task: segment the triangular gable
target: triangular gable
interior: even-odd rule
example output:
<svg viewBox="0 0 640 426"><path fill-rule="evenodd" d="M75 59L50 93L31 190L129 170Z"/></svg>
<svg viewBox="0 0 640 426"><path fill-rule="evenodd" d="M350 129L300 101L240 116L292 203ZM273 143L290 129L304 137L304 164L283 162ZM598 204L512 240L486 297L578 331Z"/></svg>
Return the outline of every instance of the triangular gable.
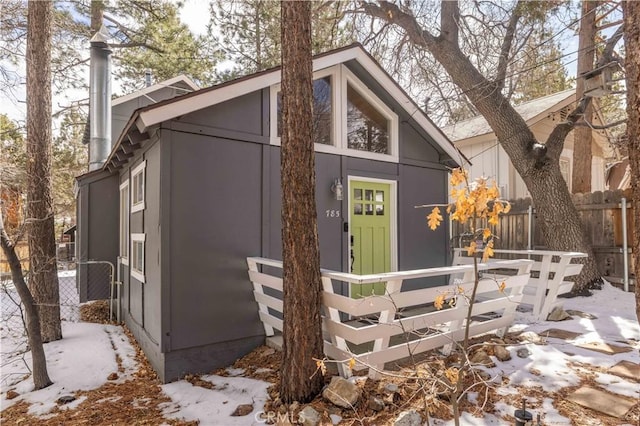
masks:
<svg viewBox="0 0 640 426"><path fill-rule="evenodd" d="M107 167L122 143L127 141L127 134L132 130L137 134L144 134L152 127L161 123L271 86L280 82L281 78L281 67L271 69L260 72L154 104L137 110L126 125L105 165ZM331 51L314 57L313 62L313 71L320 70L352 60L359 62L369 73L417 123L436 143L444 152L457 162L464 157L442 131L428 117L424 112L363 48L359 43L347 47Z"/></svg>
<svg viewBox="0 0 640 426"><path fill-rule="evenodd" d="M576 98L575 90L572 89L539 98L526 102L514 107L515 109L525 121L529 127L548 117L552 113L558 111L574 102ZM479 115L470 119L464 120L450 126L444 127L443 130L452 141L456 142L471 138L493 133L492 129L483 116Z"/></svg>

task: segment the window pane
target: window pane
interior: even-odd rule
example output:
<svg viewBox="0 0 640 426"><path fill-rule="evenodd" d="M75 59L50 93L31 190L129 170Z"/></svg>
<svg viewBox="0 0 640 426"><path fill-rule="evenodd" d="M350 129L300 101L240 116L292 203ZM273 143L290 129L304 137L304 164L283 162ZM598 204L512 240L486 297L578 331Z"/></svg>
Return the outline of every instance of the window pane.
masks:
<svg viewBox="0 0 640 426"><path fill-rule="evenodd" d="M356 91L348 84L347 91L347 134L348 148L379 153L388 153L389 149L389 128L388 120Z"/></svg>
<svg viewBox="0 0 640 426"><path fill-rule="evenodd" d="M333 144L331 137L333 125L332 118L332 100L331 77L327 76L313 81L313 93L314 97L313 104L313 122L312 124L314 143L324 144L329 145ZM277 107L277 136L281 138L282 118L282 92L278 92L276 97Z"/></svg>
<svg viewBox="0 0 640 426"><path fill-rule="evenodd" d="M355 200L362 200L362 189L354 189L354 196Z"/></svg>
<svg viewBox="0 0 640 426"><path fill-rule="evenodd" d="M384 191L378 190L376 192L376 197L375 201L378 202L384 202Z"/></svg>
<svg viewBox="0 0 640 426"><path fill-rule="evenodd" d="M384 205L380 204L381 205L376 205L376 215L379 216L384 216Z"/></svg>
<svg viewBox="0 0 640 426"><path fill-rule="evenodd" d="M368 201L373 201L373 190L365 190L365 200Z"/></svg>
<svg viewBox="0 0 640 426"><path fill-rule="evenodd" d="M373 205L371 204L366 204L365 207L365 215L373 215Z"/></svg>
<svg viewBox="0 0 640 426"><path fill-rule="evenodd" d="M363 211L363 205L358 203L354 205L354 214L357 215L362 215Z"/></svg>
<svg viewBox="0 0 640 426"><path fill-rule="evenodd" d="M313 134L314 142L328 145L332 145L331 135L332 125L332 101L331 78L328 76L314 81L313 84Z"/></svg>

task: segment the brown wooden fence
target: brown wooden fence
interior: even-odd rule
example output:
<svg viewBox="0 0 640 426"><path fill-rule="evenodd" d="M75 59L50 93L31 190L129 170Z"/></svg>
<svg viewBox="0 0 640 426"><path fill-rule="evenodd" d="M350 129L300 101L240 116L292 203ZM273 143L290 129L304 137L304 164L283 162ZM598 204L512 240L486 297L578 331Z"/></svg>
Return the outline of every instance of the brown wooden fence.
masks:
<svg viewBox="0 0 640 426"><path fill-rule="evenodd" d="M619 190L579 194L574 194L572 198L582 220L586 233L589 238L596 255L596 259L600 272L610 280L615 282L621 280L624 274L623 265L623 244L622 197L627 199L627 241L630 253L632 248L634 207L630 200L631 196L630 190L624 192ZM529 236L531 228L531 249L546 249L540 230L536 225L536 211L530 198L511 201L513 207L509 213L501 216L500 221L495 230L497 237L495 245L499 249L521 250L529 248ZM453 246L458 247L465 242L465 229L460 223L452 223ZM631 254L628 258L630 277L633 272L633 260ZM531 215L529 210L531 205Z"/></svg>

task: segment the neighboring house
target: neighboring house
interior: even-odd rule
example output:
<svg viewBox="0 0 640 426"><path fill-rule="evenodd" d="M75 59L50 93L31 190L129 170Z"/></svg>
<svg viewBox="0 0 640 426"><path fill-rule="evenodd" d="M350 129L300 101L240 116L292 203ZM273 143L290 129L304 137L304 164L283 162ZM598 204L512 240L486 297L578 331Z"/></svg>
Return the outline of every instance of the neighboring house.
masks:
<svg viewBox="0 0 640 426"><path fill-rule="evenodd" d="M502 196L508 199L526 198L530 196L522 179L517 173L505 151L499 144L496 136L485 119L481 115L455 124L442 129L471 163L470 176L475 178L481 176L495 179L501 190ZM566 118L576 105L576 97L575 90L568 90L520 104L514 108L524 119L538 141L545 142L555 126ZM604 130L593 130L594 143L592 147L592 191L601 191L606 189L605 176L606 165L614 155ZM563 176L571 191L571 184L574 137L573 130L565 140L564 147L560 157L560 165ZM601 125L602 120L599 114L594 114L594 124Z"/></svg>
<svg viewBox="0 0 640 426"><path fill-rule="evenodd" d="M227 365L264 342L264 335L247 270L246 258L253 255L281 260L280 111L280 71L279 67L144 107L133 112L102 169L79 178L78 245L104 248L100 258L121 259L120 273L122 318L135 336L163 382L174 380L188 373L205 372ZM448 168L458 166L461 157L451 142L359 44L314 57L314 83L317 210L321 267L364 274L445 265L450 262L446 227L431 232L426 225L426 211L415 205L447 202ZM375 289L342 287L335 290L356 297L368 294ZM78 285L86 287L89 283L81 277Z"/></svg>

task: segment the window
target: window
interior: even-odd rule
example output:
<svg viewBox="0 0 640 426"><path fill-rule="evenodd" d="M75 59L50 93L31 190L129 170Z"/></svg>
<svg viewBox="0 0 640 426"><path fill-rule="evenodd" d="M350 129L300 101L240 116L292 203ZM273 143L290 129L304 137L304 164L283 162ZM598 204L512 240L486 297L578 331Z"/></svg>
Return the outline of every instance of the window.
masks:
<svg viewBox="0 0 640 426"><path fill-rule="evenodd" d="M123 264L127 265L129 256L129 185L129 181L128 179L120 185L120 209L119 248L119 253Z"/></svg>
<svg viewBox="0 0 640 426"><path fill-rule="evenodd" d="M314 72L313 91L314 98L313 111L313 135L316 151L393 162L398 162L398 116L383 102L344 65L338 65ZM272 144L279 145L282 125L281 96L281 86L277 84L271 87L271 117L276 117L271 123Z"/></svg>
<svg viewBox="0 0 640 426"><path fill-rule="evenodd" d="M139 211L144 210L145 206L145 176L146 160L140 164L133 169L132 172L131 183L132 181L131 194L131 213Z"/></svg>
<svg viewBox="0 0 640 426"><path fill-rule="evenodd" d="M332 136L333 125L332 102L332 93L331 76L327 76L313 81L313 123L312 123L314 143L326 145L333 145ZM277 91L277 136L281 138L282 116L282 98L281 91Z"/></svg>
<svg viewBox="0 0 640 426"><path fill-rule="evenodd" d="M143 283L145 282L145 233L131 233L131 261L130 266L131 272L131 276Z"/></svg>
<svg viewBox="0 0 640 426"><path fill-rule="evenodd" d="M352 149L385 154L389 153L389 120L385 117L357 91L349 83L347 86L347 148Z"/></svg>

